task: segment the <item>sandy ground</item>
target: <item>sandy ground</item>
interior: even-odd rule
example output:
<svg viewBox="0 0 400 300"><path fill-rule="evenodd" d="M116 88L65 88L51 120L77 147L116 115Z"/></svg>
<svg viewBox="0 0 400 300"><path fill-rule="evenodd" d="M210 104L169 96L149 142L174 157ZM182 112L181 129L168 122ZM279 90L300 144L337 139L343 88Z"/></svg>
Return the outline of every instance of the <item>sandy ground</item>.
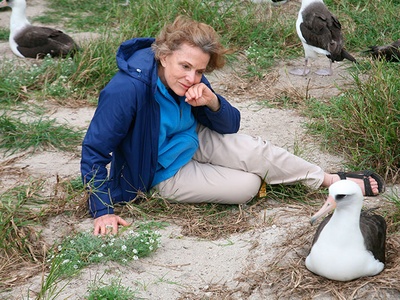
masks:
<svg viewBox="0 0 400 300"><path fill-rule="evenodd" d="M273 282L266 275L264 281L255 286L248 278L250 273L271 273L271 261L283 266L290 264L296 259L300 261L299 267L304 268L303 262L310 244L296 245L295 238L305 234L311 236L315 228L310 227L308 220L316 208L299 205L277 205L272 200L267 209L254 218L254 229L225 239L210 241L182 235L180 227L172 224L162 231L161 247L150 257L133 262L126 267L115 264L97 265L84 269L80 275L71 279L57 299L84 299L88 285L95 281L108 282L113 278L120 278L123 284L137 291L140 299L274 299L278 297ZM288 69L303 63L302 59L292 62L282 61L279 66L270 72L265 80L249 85L243 83L240 79L240 75L228 68L208 76L216 90L227 97L242 112L242 126L240 131L252 135L259 136L291 151L297 146L304 150L302 156L330 171L339 171L343 166L343 158L322 152L316 142L307 135L303 126L306 120L293 110L269 108L262 104L262 100L270 99L272 95L296 93L326 99L341 92L335 86L342 86L350 81L346 71L347 63L336 64L333 77L320 77L314 74L304 77L298 77L288 74ZM31 155L27 153L18 153L12 156L0 156L0 162L13 172L2 174L0 178L0 192L31 178L46 178L49 186L56 184L56 175L62 178L76 178L79 174L79 155L57 151L47 151ZM48 115L61 123L84 129L88 125L95 110L91 106L74 109L55 106L48 104ZM79 230L89 230L92 226L92 220L88 218L79 223L74 223L65 216L60 215L49 222L43 233L48 242L52 242L66 231L75 228ZM23 282L17 283L11 292L0 293L1 299L25 299L29 291L31 296L40 289L41 273ZM284 295L279 298L334 299L338 297L326 291L320 294L298 295L294 286L292 296ZM45 7L45 0L30 0L27 12L28 17L43 13ZM366 298L396 299L400 293L376 291L373 285ZM6 42L1 42L0 52L4 59L14 58ZM0 26L8 27L10 11L0 11ZM380 205L385 201L383 196L366 199L366 204L372 206ZM322 58L313 63L313 68L319 65L328 65L328 59ZM84 34L72 34L79 42L87 38ZM218 297L213 289L217 286L226 292ZM400 192L389 187L387 193ZM360 287L362 283L355 281L354 286ZM369 289L362 281L364 291ZM349 294L346 299L352 298ZM283 251L288 253L283 256Z"/></svg>

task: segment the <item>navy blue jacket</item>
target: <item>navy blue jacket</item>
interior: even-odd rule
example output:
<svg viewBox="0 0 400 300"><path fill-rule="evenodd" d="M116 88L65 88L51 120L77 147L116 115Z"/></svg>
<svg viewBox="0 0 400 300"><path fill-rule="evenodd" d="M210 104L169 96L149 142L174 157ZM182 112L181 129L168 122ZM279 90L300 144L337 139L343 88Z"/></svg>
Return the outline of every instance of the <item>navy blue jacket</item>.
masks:
<svg viewBox="0 0 400 300"><path fill-rule="evenodd" d="M81 172L83 181L89 192L89 209L94 218L107 214L114 214L114 204L118 202L127 202L134 199L140 191L144 193L149 192L157 166L159 132L160 122L160 109L155 97L158 76L157 65L151 46L154 38L135 38L122 43L117 52L117 62L119 70L100 93L98 105L82 144ZM222 134L236 133L239 129L240 123L240 114L238 110L230 105L223 97L217 95L221 105L219 111L214 112L204 106L192 108L192 112L198 122ZM207 79L203 76L201 81L211 88ZM110 173L108 174L107 167L111 161Z"/></svg>

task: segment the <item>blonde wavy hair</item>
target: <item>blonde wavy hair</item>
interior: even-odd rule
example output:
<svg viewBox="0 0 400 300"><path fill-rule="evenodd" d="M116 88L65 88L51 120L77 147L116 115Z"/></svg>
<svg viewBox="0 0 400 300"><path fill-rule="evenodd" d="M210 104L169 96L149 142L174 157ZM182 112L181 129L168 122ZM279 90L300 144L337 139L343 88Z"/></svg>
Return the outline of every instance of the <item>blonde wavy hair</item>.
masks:
<svg viewBox="0 0 400 300"><path fill-rule="evenodd" d="M198 47L205 53L210 54L210 59L205 72L212 72L213 70L222 68L226 63L225 56L229 51L220 42L220 37L212 27L204 23L198 22L185 16L178 16L173 23L165 25L152 45L152 48L155 54L155 58L159 61L161 56L173 54L171 53L179 48L182 44L186 43L192 46Z"/></svg>

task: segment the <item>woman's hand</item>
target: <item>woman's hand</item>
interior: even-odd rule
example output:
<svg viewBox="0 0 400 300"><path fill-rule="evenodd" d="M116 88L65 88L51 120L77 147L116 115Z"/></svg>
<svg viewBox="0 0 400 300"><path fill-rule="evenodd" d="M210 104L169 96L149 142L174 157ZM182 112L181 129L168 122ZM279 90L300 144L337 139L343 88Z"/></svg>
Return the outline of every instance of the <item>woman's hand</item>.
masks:
<svg viewBox="0 0 400 300"><path fill-rule="evenodd" d="M220 107L220 104L218 99L216 95L203 83L199 83L192 86L186 91L185 95L186 99L185 101L192 106L206 106L213 111L218 111Z"/></svg>
<svg viewBox="0 0 400 300"><path fill-rule="evenodd" d="M119 225L125 226L129 226L130 224L126 221L120 217L115 215L116 214L109 214L96 218L94 221L94 235L98 235L99 234L103 235L110 234L117 234Z"/></svg>

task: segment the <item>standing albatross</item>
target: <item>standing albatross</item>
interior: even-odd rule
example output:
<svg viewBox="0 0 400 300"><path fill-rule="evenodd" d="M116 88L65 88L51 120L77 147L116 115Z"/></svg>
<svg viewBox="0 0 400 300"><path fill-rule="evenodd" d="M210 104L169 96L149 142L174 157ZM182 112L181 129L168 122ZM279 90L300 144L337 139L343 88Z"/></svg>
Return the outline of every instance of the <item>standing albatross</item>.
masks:
<svg viewBox="0 0 400 300"><path fill-rule="evenodd" d="M379 273L384 269L385 257L386 229L386 222L382 216L377 215L366 212L361 213L363 201L363 197L361 189L355 182L348 180L340 180L329 187L329 196L323 207L310 219L312 224L319 218L336 207L334 213L325 219L319 226L315 235L310 253L307 257L305 262L307 269L314 273L332 280L344 281L348 281L365 276L373 276Z"/></svg>
<svg viewBox="0 0 400 300"><path fill-rule="evenodd" d="M12 10L10 21L10 34L9 41L12 52L19 57L26 58L43 58L48 54L53 57L65 57L68 55L72 55L78 50L78 46L71 37L59 30L51 28L38 26L33 26L27 19L25 14L26 6L26 0L0 0L0 7L10 6Z"/></svg>
<svg viewBox="0 0 400 300"><path fill-rule="evenodd" d="M329 11L322 0L302 0L301 8L300 8L296 24L296 30L304 48L305 56L305 63L303 69L294 69L289 71L291 74L303 76L308 74L309 72L307 65L310 58L316 58L318 54L326 55L330 60L330 65L328 70L322 69L315 72L319 75L332 75L332 63L336 61L343 61L345 58L356 63L356 59L344 49L344 41L339 20Z"/></svg>

